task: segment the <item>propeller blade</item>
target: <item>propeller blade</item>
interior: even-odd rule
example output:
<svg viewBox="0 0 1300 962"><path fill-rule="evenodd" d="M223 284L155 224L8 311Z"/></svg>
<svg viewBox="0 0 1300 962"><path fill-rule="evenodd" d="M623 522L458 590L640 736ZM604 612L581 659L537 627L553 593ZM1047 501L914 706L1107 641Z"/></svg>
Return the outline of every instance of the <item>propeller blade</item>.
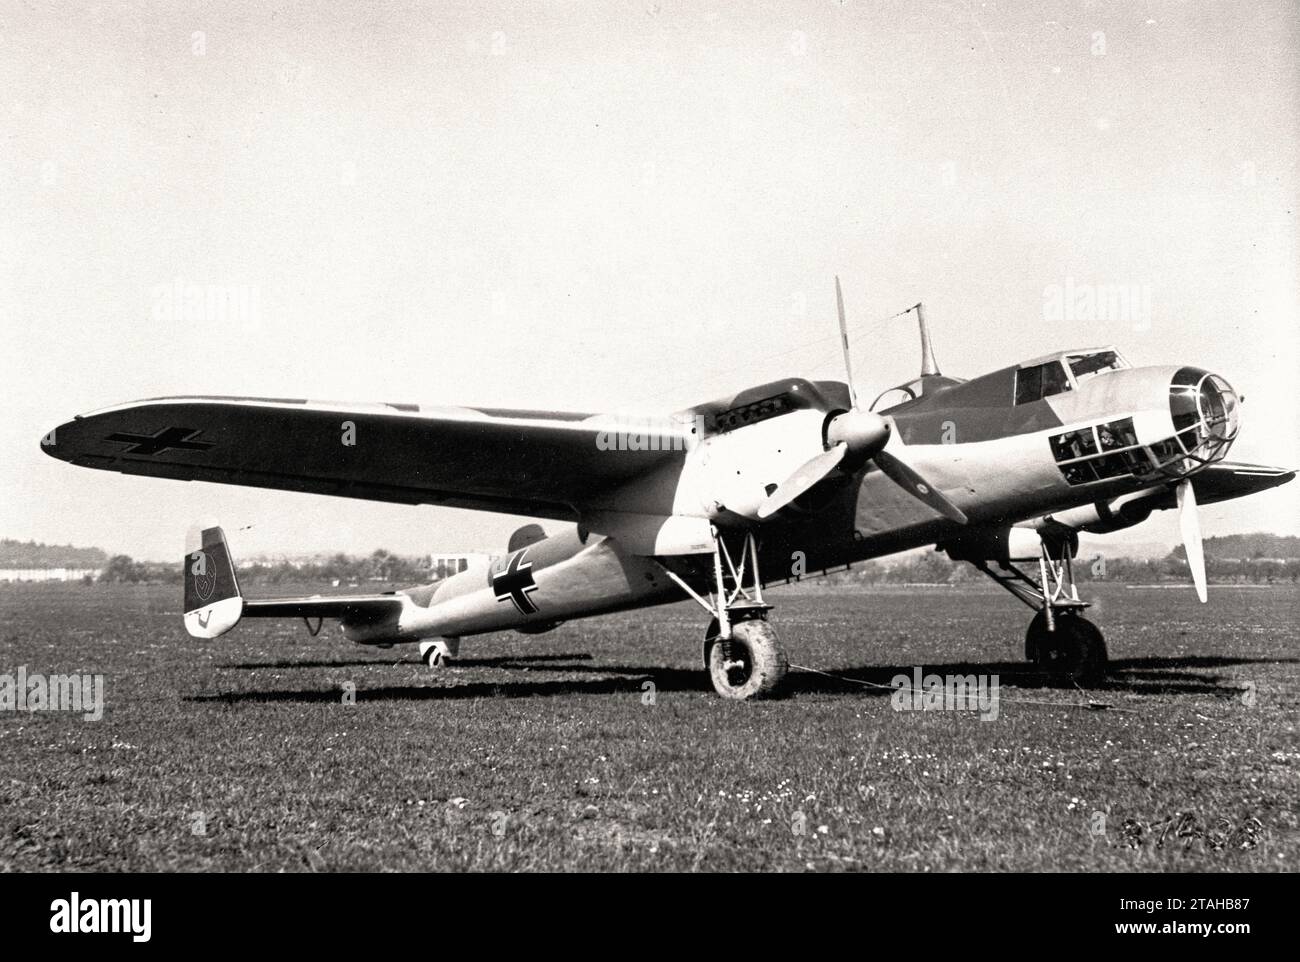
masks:
<svg viewBox="0 0 1300 962"><path fill-rule="evenodd" d="M835 280L838 319L842 342L848 389L852 407L857 408L858 402L851 367L849 340L844 306L839 278L836 275Z"/></svg>
<svg viewBox="0 0 1300 962"><path fill-rule="evenodd" d="M1191 574L1200 602L1205 603L1208 597L1207 582L1198 510L1194 489L1189 479L1185 479L1178 484L1176 490L1180 529Z"/></svg>
<svg viewBox="0 0 1300 962"><path fill-rule="evenodd" d="M893 456L882 451L875 454L873 460L882 472L898 485L948 519L964 525L968 522L967 516L945 496L927 482L909 466Z"/></svg>
<svg viewBox="0 0 1300 962"><path fill-rule="evenodd" d="M757 516L761 519L765 519L780 510L835 470L847 453L848 445L841 442L811 459L798 469L762 502L757 510Z"/></svg>

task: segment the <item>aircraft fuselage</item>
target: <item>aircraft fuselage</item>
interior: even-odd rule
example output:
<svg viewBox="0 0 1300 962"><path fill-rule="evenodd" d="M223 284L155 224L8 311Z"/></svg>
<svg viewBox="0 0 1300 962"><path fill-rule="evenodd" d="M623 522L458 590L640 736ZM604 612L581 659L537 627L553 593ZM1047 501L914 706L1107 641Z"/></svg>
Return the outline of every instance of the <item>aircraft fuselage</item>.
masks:
<svg viewBox="0 0 1300 962"><path fill-rule="evenodd" d="M758 533L762 580L776 582L921 546L948 542L1060 512L1092 507L1100 513L1116 500L1158 490L1223 455L1237 430L1237 400L1223 380L1201 370L1174 365L1107 370L1075 379L1067 361L1082 354L1029 362L962 383L935 375L913 383L914 398L882 411L894 425L885 451L904 461L968 516L965 526L938 514L870 464L829 480L793 503ZM398 623L347 629L354 641L387 641L436 636L459 636L506 629L541 631L568 619L680 600L684 593L664 574L667 566L700 592L708 592L712 562L706 554L651 556L619 535L629 517L691 519L714 526L725 541L754 526L759 505L777 483L821 446L822 423L849 404L844 384L788 379L689 411L701 426L677 457L655 472L584 507L607 524L580 524L424 588L410 589Z"/></svg>

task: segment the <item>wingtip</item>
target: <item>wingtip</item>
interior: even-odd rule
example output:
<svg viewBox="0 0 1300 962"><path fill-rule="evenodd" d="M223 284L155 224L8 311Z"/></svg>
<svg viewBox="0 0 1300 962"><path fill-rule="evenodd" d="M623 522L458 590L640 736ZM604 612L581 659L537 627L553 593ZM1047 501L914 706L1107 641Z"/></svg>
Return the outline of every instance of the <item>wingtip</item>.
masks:
<svg viewBox="0 0 1300 962"><path fill-rule="evenodd" d="M61 434L66 434L72 427L75 421L69 421L55 427L41 437L39 443L41 450L47 455L60 460L68 460L70 456L59 449L59 438Z"/></svg>

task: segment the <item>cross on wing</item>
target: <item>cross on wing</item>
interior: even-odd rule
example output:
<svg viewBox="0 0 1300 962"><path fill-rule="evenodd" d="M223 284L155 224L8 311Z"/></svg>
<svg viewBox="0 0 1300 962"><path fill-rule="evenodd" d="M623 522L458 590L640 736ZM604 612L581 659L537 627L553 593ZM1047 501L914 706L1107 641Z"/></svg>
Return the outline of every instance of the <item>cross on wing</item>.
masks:
<svg viewBox="0 0 1300 962"><path fill-rule="evenodd" d="M182 427L167 427L150 435L121 432L115 432L105 437L107 441L133 445L123 453L137 455L156 455L172 449L194 451L203 451L215 447L213 443L192 440L202 432L198 429Z"/></svg>

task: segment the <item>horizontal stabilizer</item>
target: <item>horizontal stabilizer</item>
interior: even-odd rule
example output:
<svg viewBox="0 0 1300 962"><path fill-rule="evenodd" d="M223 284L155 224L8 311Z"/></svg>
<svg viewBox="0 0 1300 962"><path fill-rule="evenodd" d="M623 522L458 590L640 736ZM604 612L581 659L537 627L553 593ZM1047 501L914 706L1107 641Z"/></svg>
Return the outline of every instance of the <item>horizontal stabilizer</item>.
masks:
<svg viewBox="0 0 1300 962"><path fill-rule="evenodd" d="M1287 483L1295 477L1296 472L1288 468L1224 461L1208 465L1191 477L1198 504L1208 504L1250 495Z"/></svg>
<svg viewBox="0 0 1300 962"><path fill-rule="evenodd" d="M280 617L325 618L338 619L348 626L366 626L376 624L389 618L396 619L403 610L403 596L390 595L319 596L273 599L250 600L244 601L243 616L248 618L261 617L269 618Z"/></svg>
<svg viewBox="0 0 1300 962"><path fill-rule="evenodd" d="M392 594L292 597L273 599L245 599L239 587L233 561L222 528L214 526L191 531L187 544L184 578L185 627L193 637L215 638L229 631L243 618L276 618L337 619L347 626L366 628L390 621L396 623L409 599L404 595Z"/></svg>

